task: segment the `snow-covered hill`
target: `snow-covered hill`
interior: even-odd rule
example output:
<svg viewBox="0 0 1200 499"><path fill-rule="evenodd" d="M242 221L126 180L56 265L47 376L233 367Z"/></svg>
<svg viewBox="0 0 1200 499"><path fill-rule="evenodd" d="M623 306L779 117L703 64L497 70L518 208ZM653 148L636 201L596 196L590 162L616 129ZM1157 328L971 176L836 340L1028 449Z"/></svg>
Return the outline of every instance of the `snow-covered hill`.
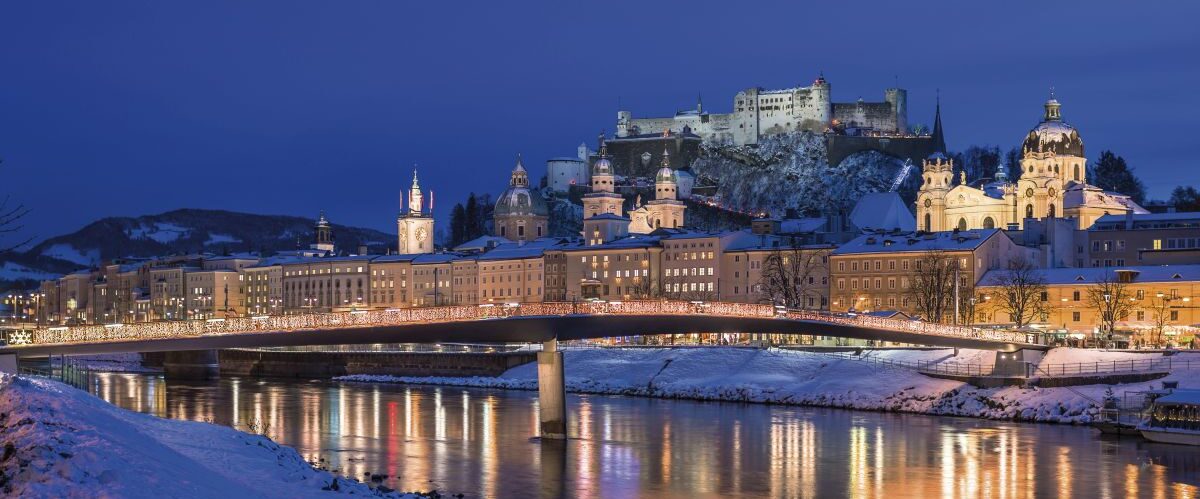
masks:
<svg viewBox="0 0 1200 499"><path fill-rule="evenodd" d="M218 253L227 252L277 251L297 248L298 244L307 245L312 237L313 219L291 216L247 214L220 210L182 209L160 214L135 217L112 217L100 219L74 232L45 240L22 253L5 255L0 270L0 290L11 287L26 288L39 281L116 258L141 258L190 253L207 252ZM374 247L394 245L396 236L371 229L334 225L333 232L339 247L352 250L363 244Z"/></svg>
<svg viewBox="0 0 1200 499"><path fill-rule="evenodd" d="M812 213L834 207L850 209L864 193L885 191L903 164L899 159L873 151L857 152L836 165L829 165L825 137L809 132L797 132L765 138L757 147L707 145L702 148L700 156L691 166L698 178L697 185L716 185L721 204L742 211L755 212L766 211L779 217L789 209Z"/></svg>

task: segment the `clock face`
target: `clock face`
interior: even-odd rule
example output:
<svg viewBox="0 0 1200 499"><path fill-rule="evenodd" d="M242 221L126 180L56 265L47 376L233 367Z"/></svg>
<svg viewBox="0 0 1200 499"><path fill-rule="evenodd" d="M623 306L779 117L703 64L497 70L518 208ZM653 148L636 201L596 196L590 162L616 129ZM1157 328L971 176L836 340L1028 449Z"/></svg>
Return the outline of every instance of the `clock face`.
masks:
<svg viewBox="0 0 1200 499"><path fill-rule="evenodd" d="M928 208L932 205L931 199L926 199L924 202L924 206Z"/></svg>
<svg viewBox="0 0 1200 499"><path fill-rule="evenodd" d="M1034 196L1034 192L1033 188L1027 188L1026 193L1026 197L1032 197Z"/></svg>
<svg viewBox="0 0 1200 499"><path fill-rule="evenodd" d="M425 241L427 236L427 232L425 228L422 227L417 229L415 236L416 236L417 241L421 242Z"/></svg>

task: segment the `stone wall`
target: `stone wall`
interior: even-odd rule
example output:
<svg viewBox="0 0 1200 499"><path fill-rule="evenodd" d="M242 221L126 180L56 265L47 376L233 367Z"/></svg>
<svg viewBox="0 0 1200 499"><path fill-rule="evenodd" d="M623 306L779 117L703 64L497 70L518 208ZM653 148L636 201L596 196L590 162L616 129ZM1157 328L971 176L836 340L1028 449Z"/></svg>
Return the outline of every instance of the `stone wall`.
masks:
<svg viewBox="0 0 1200 499"><path fill-rule="evenodd" d="M220 370L222 375L323 378L352 374L365 374L407 376L442 376L455 377L478 376L496 376L511 368L537 360L534 352L476 353L397 352L296 352L265 350L239 350L220 351Z"/></svg>
<svg viewBox="0 0 1200 499"><path fill-rule="evenodd" d="M849 156L857 152L873 150L903 159L910 159L918 168L924 159L934 152L936 146L932 137L927 136L915 137L879 137L836 135L827 135L828 160L830 165L836 165Z"/></svg>
<svg viewBox="0 0 1200 499"><path fill-rule="evenodd" d="M653 178L661 163L664 145L670 154L670 162L673 169L680 169L688 166L699 154L702 140L698 137L674 134L669 137L656 137L613 139L607 142L607 148L616 174L631 177ZM649 160L643 163L642 158L643 154L648 154Z"/></svg>

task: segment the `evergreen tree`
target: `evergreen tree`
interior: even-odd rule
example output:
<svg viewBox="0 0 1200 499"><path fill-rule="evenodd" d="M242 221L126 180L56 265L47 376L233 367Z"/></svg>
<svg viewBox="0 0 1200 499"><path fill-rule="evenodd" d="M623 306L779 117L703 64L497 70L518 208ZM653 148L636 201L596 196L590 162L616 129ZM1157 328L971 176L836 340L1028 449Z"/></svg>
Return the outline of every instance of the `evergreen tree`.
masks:
<svg viewBox="0 0 1200 499"><path fill-rule="evenodd" d="M1142 203L1145 198L1145 191L1144 184L1134 174L1133 169L1129 167L1123 157L1115 155L1112 151L1102 151L1098 160L1089 172L1090 183L1106 190L1128 195L1136 203Z"/></svg>
<svg viewBox="0 0 1200 499"><path fill-rule="evenodd" d="M1169 203L1174 206L1177 211L1188 212L1200 211L1200 194L1194 186L1178 186L1172 191Z"/></svg>
<svg viewBox="0 0 1200 499"><path fill-rule="evenodd" d="M463 235L464 241L476 238L482 235L482 228L479 224L481 210L476 195L472 191L468 198L464 210L464 226Z"/></svg>
<svg viewBox="0 0 1200 499"><path fill-rule="evenodd" d="M462 203L458 203L452 208L450 220L450 241L449 245L453 247L468 241L465 237L466 233L466 210Z"/></svg>
<svg viewBox="0 0 1200 499"><path fill-rule="evenodd" d="M1019 151L1015 146L1006 153L1004 163L1006 165L1008 178L1011 180L1019 179L1022 171L1020 161L1021 156Z"/></svg>

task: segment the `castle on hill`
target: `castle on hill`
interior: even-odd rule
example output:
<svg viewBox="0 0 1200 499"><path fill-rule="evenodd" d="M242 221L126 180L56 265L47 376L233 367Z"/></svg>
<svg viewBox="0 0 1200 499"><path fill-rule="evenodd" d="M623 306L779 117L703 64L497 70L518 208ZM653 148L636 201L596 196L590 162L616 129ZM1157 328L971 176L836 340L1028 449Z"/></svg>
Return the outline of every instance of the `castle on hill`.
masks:
<svg viewBox="0 0 1200 499"><path fill-rule="evenodd" d="M670 117L634 118L632 112L625 110L618 111L616 138L662 135L664 131L695 134L707 142L720 144L741 145L757 144L761 138L790 132L803 131L824 132L829 130L850 128L866 135L889 136L909 136L907 114L907 91L900 88L885 89L883 102L865 102L861 99L847 103L832 102L831 85L821 76L809 86L774 90L751 88L738 92L733 99L733 112L726 114L706 113L699 98L695 110L681 111Z"/></svg>

